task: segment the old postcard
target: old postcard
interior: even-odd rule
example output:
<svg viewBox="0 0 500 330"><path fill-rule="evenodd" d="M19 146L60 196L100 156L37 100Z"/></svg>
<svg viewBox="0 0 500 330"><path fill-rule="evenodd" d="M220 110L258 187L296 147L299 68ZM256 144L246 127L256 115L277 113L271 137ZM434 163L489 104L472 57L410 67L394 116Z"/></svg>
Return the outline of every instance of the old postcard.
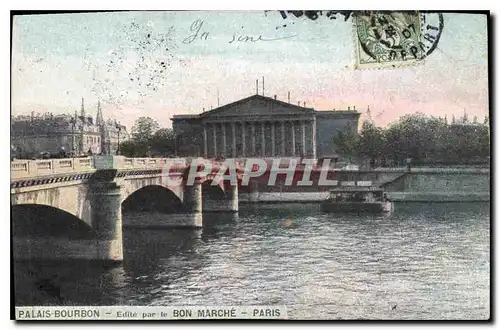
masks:
<svg viewBox="0 0 500 330"><path fill-rule="evenodd" d="M14 320L116 320L268 319L287 320L490 320L490 129L488 12L374 11L282 11L146 11L43 13L16 12L12 14L11 208Z"/></svg>

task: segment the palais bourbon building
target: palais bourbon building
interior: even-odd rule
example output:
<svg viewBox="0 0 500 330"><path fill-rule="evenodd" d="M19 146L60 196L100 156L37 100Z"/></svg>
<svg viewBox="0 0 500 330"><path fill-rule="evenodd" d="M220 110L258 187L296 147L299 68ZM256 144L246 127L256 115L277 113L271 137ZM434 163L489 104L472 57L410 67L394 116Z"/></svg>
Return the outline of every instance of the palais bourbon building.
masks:
<svg viewBox="0 0 500 330"><path fill-rule="evenodd" d="M260 95L254 95L249 97L197 115L174 115L172 119L174 132L178 138L177 144L179 155L198 155L208 157L221 157L225 158L242 157L297 157L320 158L336 157L333 137L345 129L357 130L360 113L354 110L332 111L318 111L312 108L296 105Z"/></svg>

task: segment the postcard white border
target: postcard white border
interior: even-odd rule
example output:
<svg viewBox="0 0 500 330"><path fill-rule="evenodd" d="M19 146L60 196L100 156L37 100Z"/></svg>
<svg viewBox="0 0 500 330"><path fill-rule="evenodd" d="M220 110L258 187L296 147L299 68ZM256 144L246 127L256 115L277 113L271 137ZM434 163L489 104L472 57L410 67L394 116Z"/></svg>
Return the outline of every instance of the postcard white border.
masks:
<svg viewBox="0 0 500 330"><path fill-rule="evenodd" d="M150 0L105 2L101 0L88 0L84 2L74 2L50 0L42 1L18 1L2 1L2 43L4 47L2 53L2 61L4 68L2 78L2 102L5 114L1 123L0 131L5 132L5 138L0 140L0 151L6 156L10 149L10 140L6 135L10 130L10 74L10 43L10 28L8 10L26 10L34 8L48 10L62 9L71 10L91 9L95 10L118 9L152 10L169 9L243 10L284 9L367 9L431 9L450 10L491 10L493 15L500 13L500 5L498 1L477 0L472 2L441 2L438 6L435 0L420 0L416 8L413 2L379 0L375 2L369 1L328 2L317 0L300 1L294 0L272 2L261 0L256 0L248 2L185 0L177 2L152 1ZM1 274L4 287L2 297L0 323L2 329L10 329L16 326L15 322L10 321L10 294L7 285L10 281L10 248L10 207L6 203L4 207L0 208L2 215L1 231L4 235L0 248L3 252L0 260L4 270ZM10 165L5 162L1 166L4 175L0 176L2 182L1 187L5 187L1 197L5 201L10 198L7 188L10 181ZM338 329L353 329L367 326L384 328L389 324L357 324L327 323L323 326L333 326ZM87 324L80 323L71 327L80 328L123 327L124 323L104 324L98 324L91 322ZM222 324L200 324L195 325L171 324L154 324L159 327L168 325L169 329L192 327L220 327ZM432 328L445 324L411 323L397 323L395 327ZM22 329L29 329L37 327L54 328L54 323L44 324L37 323L30 325L24 324ZM267 324L253 323L249 328L257 328L270 327L277 324ZM143 329L146 323L126 325L128 329ZM497 239L492 241L498 251L498 224L494 234ZM496 32L494 36L496 45L499 44L500 33ZM294 324L298 328L309 328L310 324ZM493 116L496 120L491 126L497 128L498 116ZM498 64L492 73L498 77ZM474 326L484 326L484 324L467 324L468 327ZM498 317L498 303L495 311L490 311ZM448 326L454 327L459 324L446 324ZM500 166L496 161L495 171ZM498 284L498 270L495 275ZM294 325L287 322L284 326ZM238 326L232 322L229 326ZM497 93L495 88L491 93ZM494 150L496 155L499 150Z"/></svg>

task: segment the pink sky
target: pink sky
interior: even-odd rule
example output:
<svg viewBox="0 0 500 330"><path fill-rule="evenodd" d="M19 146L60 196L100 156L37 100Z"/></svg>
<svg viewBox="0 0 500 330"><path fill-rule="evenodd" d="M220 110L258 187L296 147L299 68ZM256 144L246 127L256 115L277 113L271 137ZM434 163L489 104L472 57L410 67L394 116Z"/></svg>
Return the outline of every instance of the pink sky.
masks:
<svg viewBox="0 0 500 330"><path fill-rule="evenodd" d="M130 128L137 116L149 116L155 118L161 126L170 127L172 114L199 114L204 106L207 110L217 106L217 90L222 105L239 100L255 93L255 80L265 76L266 96L277 94L279 99L286 100L289 90L293 104L305 100L308 106L320 110L343 109L352 106L364 113L369 105L375 124L383 126L408 113L419 112L436 116L462 116L465 108L471 120L476 115L481 122L488 113L487 33L485 16L446 13L444 30L437 48L424 62L411 67L373 70L354 70L354 48L352 23L341 20L312 21L303 19L288 20L288 28L276 29L284 23L279 14L265 16L262 12L242 13L192 12L170 13L139 13L47 15L20 18L14 21L13 34L12 87L12 113L17 114L34 112L72 113L80 108L81 96L85 97L86 107L91 115L95 115L97 100L101 100L104 116L115 118ZM138 69L138 56L124 39L137 40L137 35L125 29L132 21L143 27L139 34L151 30L154 36L163 37L170 26L174 27L173 44L168 53L146 52L147 69ZM248 35L262 35L269 37L297 36L277 41L235 45L228 43L235 30ZM190 33L191 24L196 18L204 21L203 30L209 32L209 39L187 44L182 42ZM153 75L156 80L157 90L138 85L128 79L130 71ZM165 58L171 66L160 75L151 69L155 61ZM125 60L122 66L108 65L112 61L116 62L116 52Z"/></svg>

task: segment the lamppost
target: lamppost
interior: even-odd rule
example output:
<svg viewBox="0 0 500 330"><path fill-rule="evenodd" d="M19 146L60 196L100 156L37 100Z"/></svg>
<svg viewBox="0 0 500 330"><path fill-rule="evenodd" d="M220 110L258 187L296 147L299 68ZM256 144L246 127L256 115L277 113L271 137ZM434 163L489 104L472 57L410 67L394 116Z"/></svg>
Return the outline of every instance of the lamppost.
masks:
<svg viewBox="0 0 500 330"><path fill-rule="evenodd" d="M75 157L75 139L74 132L76 123L74 118L71 118L70 122L72 126L72 147L71 149L72 153L72 157Z"/></svg>
<svg viewBox="0 0 500 330"><path fill-rule="evenodd" d="M120 153L120 137L121 127L119 122L116 122L116 127L118 131L118 137L117 146L117 150L116 154L119 155Z"/></svg>
<svg viewBox="0 0 500 330"><path fill-rule="evenodd" d="M107 137L107 153L108 155L112 155L111 142L111 138L110 138L111 136L108 130Z"/></svg>

